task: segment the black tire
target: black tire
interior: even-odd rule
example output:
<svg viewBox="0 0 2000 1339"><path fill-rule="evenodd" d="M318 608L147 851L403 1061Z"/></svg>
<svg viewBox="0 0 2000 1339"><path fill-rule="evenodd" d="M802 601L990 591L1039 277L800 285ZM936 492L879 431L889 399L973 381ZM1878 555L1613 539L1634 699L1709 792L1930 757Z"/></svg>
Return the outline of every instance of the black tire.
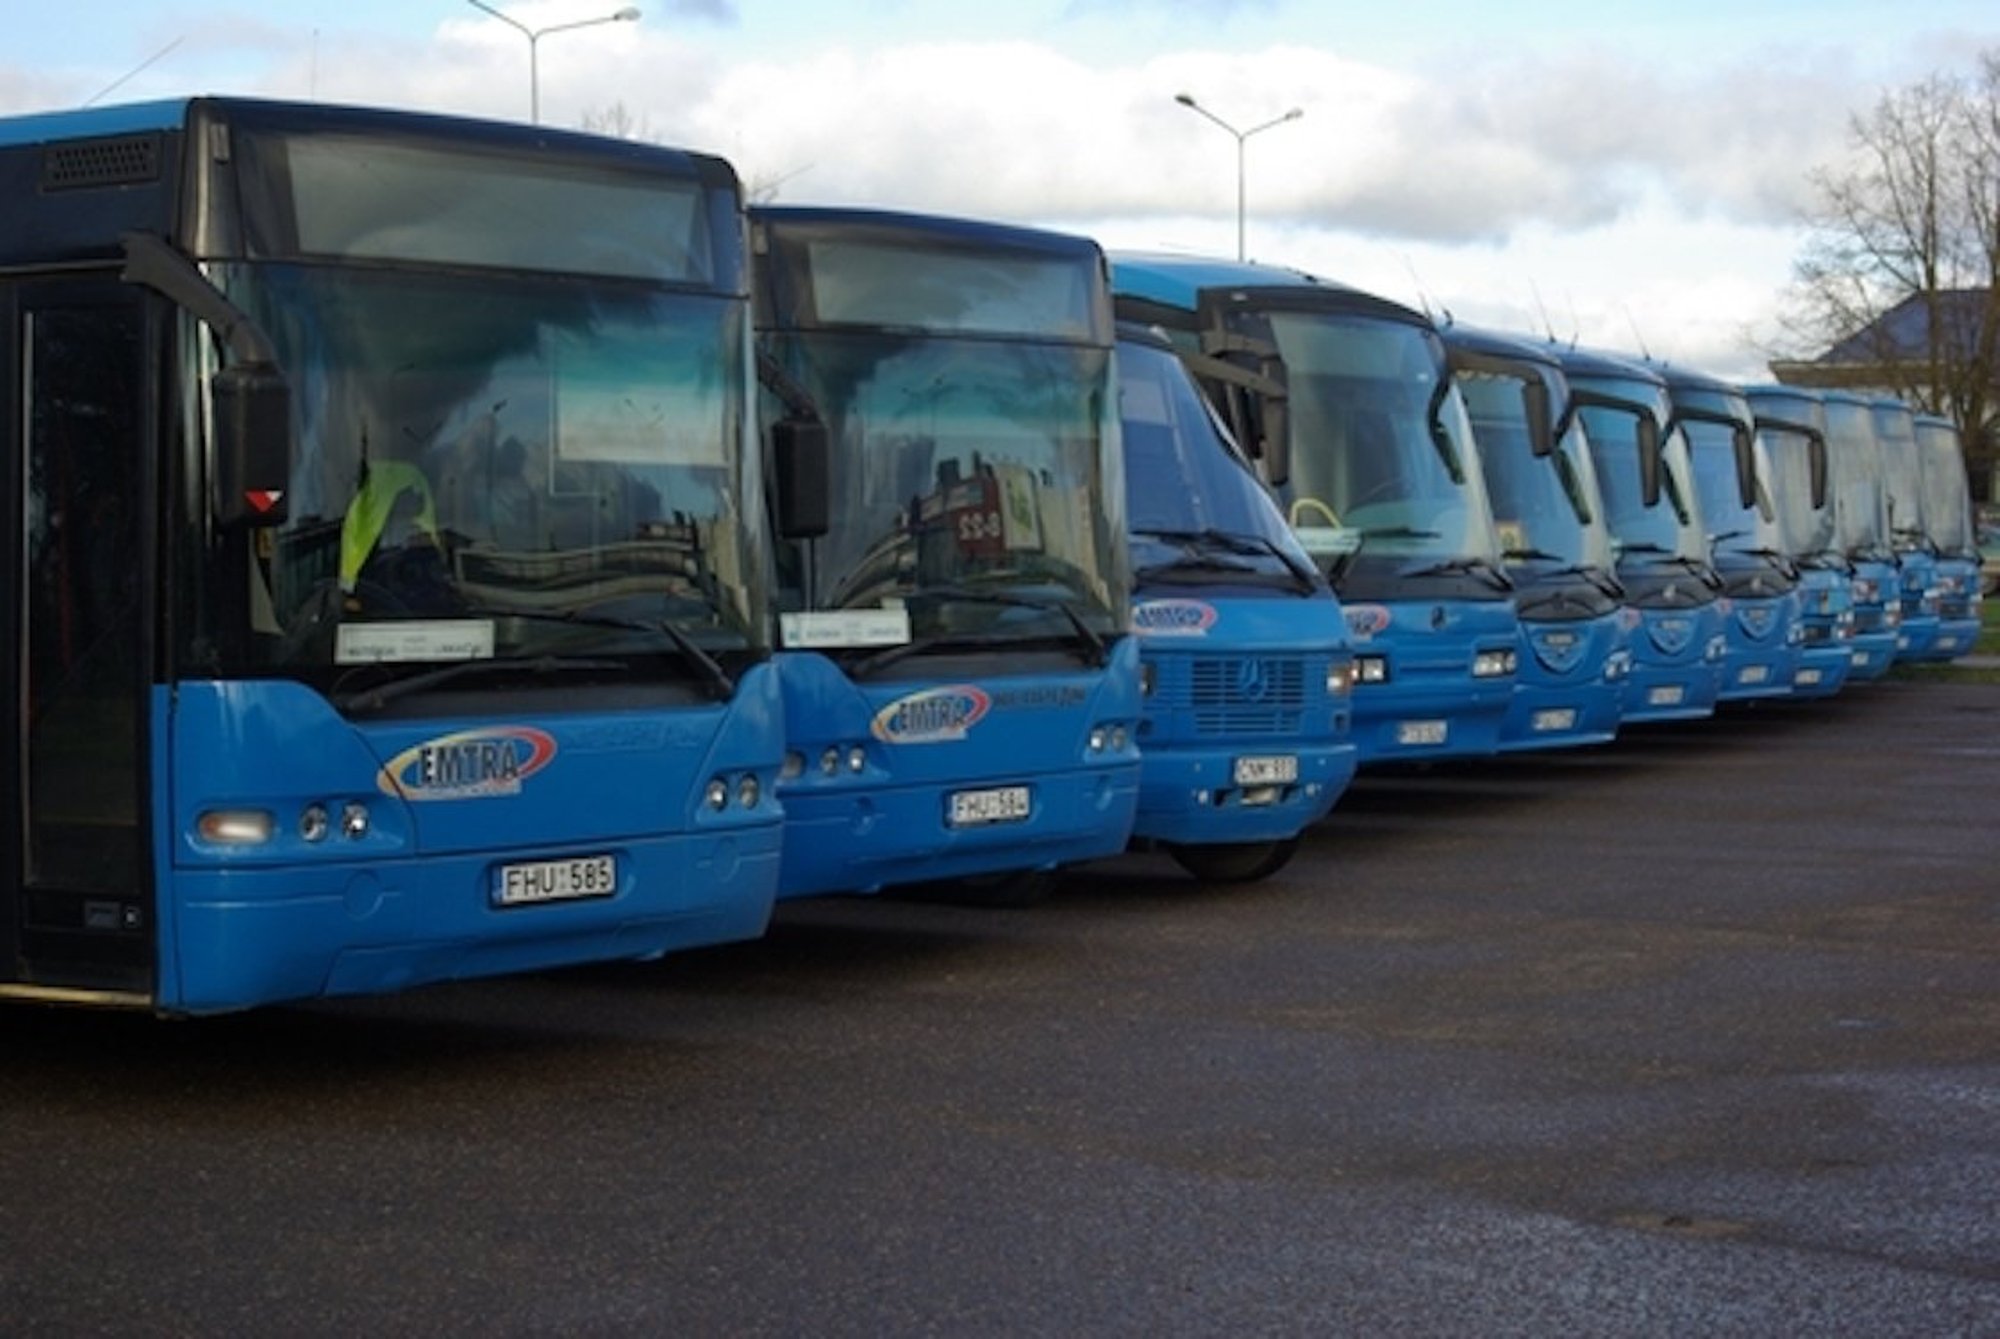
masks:
<svg viewBox="0 0 2000 1339"><path fill-rule="evenodd" d="M1183 869L1198 880L1216 883L1244 883L1257 881L1275 874L1288 864L1298 849L1299 839L1295 837L1280 841L1202 844L1198 845L1172 844L1167 847L1168 852Z"/></svg>

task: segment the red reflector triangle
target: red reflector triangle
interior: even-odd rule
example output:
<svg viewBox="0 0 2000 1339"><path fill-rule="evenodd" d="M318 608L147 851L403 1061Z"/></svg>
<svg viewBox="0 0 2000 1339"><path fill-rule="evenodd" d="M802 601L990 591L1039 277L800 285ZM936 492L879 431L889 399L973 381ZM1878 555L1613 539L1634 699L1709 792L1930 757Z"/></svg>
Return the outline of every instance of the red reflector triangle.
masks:
<svg viewBox="0 0 2000 1339"><path fill-rule="evenodd" d="M271 511L280 505L284 496L283 490L247 490L246 499L253 510L260 513Z"/></svg>

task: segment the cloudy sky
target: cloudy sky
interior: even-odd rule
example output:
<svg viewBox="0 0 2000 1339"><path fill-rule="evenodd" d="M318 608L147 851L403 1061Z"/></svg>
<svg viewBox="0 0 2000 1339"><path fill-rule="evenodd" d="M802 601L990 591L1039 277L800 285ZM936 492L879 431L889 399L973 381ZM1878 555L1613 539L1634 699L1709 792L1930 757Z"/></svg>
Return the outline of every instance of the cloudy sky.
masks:
<svg viewBox="0 0 2000 1339"><path fill-rule="evenodd" d="M1314 0L636 0L641 18L547 33L537 43L542 119L569 127L608 118L647 138L723 153L752 185L788 203L854 203L972 215L1088 233L1108 246L1234 254L1237 139L1174 99L1183 92L1239 131L1302 112L1245 140L1249 252L1463 320L1668 357L1728 376L1758 377L1799 242L1808 168L1841 161L1849 118L1888 90L1938 71L1969 72L1979 51L2000 47L2000 8L1990 0L1408 0L1372 5ZM73 0L12 5L0 54L0 114L206 92L382 104L526 120L530 89L528 37L463 0ZM530 30L604 17L623 0L509 0L495 5Z"/></svg>

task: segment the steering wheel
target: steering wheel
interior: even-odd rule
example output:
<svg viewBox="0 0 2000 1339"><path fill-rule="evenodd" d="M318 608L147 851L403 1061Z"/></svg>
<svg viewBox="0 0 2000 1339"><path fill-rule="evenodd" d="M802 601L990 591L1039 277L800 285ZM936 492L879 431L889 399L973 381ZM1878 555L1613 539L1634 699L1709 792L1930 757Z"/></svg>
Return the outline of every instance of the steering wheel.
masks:
<svg viewBox="0 0 2000 1339"><path fill-rule="evenodd" d="M1298 497L1291 502L1288 513L1288 522L1295 528L1299 526L1303 514L1315 514L1322 518L1327 526L1338 529L1341 524L1336 514L1328 504L1315 497Z"/></svg>

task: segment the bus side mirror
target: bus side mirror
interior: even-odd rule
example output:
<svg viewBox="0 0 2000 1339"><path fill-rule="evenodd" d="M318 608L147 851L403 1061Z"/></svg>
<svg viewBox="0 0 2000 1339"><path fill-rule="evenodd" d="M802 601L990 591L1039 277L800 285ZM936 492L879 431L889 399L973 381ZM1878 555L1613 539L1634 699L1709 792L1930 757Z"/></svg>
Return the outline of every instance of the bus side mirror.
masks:
<svg viewBox="0 0 2000 1339"><path fill-rule="evenodd" d="M288 514L288 490L292 457L290 389L287 380L277 366L267 362L233 362L219 370L209 382L213 419L213 509L216 526L225 530L271 527L284 523Z"/></svg>
<svg viewBox="0 0 2000 1339"><path fill-rule="evenodd" d="M1648 508L1657 505L1661 495L1662 453L1659 425L1650 414L1641 412L1636 418L1636 426L1643 504Z"/></svg>
<svg viewBox="0 0 2000 1339"><path fill-rule="evenodd" d="M787 417L772 424L772 458L776 504L775 524L780 538L791 540L813 539L825 535L830 527L830 452L826 426L817 419Z"/></svg>
<svg viewBox="0 0 2000 1339"><path fill-rule="evenodd" d="M1520 383L1525 417L1529 440L1533 454L1538 457L1547 457L1554 451L1557 437L1553 420L1553 409L1548 385L1539 379L1528 379Z"/></svg>
<svg viewBox="0 0 2000 1339"><path fill-rule="evenodd" d="M1732 433L1733 455L1741 505L1746 509L1755 507L1758 501L1755 462L1754 438L1750 429L1739 423L1734 426Z"/></svg>
<svg viewBox="0 0 2000 1339"><path fill-rule="evenodd" d="M1813 510L1821 510L1827 505L1829 476L1828 450L1825 438L1816 433L1808 438L1808 455L1809 485Z"/></svg>

